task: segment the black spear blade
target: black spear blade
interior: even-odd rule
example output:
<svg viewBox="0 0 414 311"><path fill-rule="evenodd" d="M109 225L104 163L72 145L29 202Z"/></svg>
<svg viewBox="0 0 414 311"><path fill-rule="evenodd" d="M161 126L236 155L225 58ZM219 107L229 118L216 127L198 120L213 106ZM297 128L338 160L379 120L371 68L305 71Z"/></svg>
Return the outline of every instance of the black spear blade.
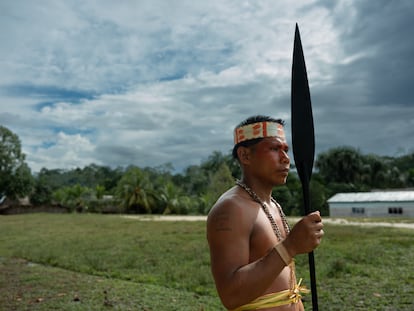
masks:
<svg viewBox="0 0 414 311"><path fill-rule="evenodd" d="M292 74L291 97L291 111L292 133L292 143L294 159L298 174L301 180L302 184L308 184L311 177L314 160L315 146L313 117L312 112L311 101L306 68L301 41L298 25L296 23L293 55ZM309 214L309 206L305 206L305 214Z"/></svg>
<svg viewBox="0 0 414 311"><path fill-rule="evenodd" d="M298 25L296 23L293 55L292 70L291 101L292 142L294 159L298 174L300 178L302 186L304 203L304 215L309 214L310 210L309 184L313 168L315 148L313 115L312 111L309 87L305 63ZM313 311L318 311L316 280L314 253L310 252L308 255L309 259L310 276L311 286Z"/></svg>

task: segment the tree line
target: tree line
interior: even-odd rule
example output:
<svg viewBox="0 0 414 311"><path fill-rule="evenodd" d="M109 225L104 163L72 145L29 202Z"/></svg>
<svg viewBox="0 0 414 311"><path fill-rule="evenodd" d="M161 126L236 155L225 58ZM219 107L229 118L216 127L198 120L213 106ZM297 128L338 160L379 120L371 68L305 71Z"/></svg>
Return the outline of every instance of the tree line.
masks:
<svg viewBox="0 0 414 311"><path fill-rule="evenodd" d="M47 205L58 204L72 211L82 211L108 213L198 214L206 214L223 191L234 185L234 180L241 175L240 167L231 155L215 151L198 165L188 166L183 172L175 173L171 163L156 167L143 167L133 166L113 168L94 164L70 170L42 168L40 172L33 175L25 161L25 156L21 150L21 143L17 135L0 125L0 193L12 198L29 196L32 205ZM370 154L364 155L359 150L349 146L340 146L317 155L310 185L311 208L321 210L323 215L328 215L327 200L337 192L347 192L369 191L375 189L386 189L414 187L414 153L396 157L381 156ZM302 192L300 182L293 164L286 185L274 188L273 195L281 203L287 215L302 215Z"/></svg>

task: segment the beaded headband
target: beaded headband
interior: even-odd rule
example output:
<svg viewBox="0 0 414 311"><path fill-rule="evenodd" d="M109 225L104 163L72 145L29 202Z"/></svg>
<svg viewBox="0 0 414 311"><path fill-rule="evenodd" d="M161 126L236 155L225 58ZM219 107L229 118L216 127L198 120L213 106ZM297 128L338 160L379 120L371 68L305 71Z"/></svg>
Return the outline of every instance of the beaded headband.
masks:
<svg viewBox="0 0 414 311"><path fill-rule="evenodd" d="M239 127L234 130L234 144L236 145L244 141L251 140L259 138L272 137L278 137L284 141L285 139L285 135L283 125L275 122L269 122L263 121L265 122L259 122L246 125Z"/></svg>

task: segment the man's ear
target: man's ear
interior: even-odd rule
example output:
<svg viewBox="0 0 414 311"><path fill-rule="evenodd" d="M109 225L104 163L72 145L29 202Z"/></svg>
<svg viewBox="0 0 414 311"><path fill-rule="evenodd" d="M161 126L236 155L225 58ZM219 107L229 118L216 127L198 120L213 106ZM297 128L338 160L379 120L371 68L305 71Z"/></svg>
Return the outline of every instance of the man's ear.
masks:
<svg viewBox="0 0 414 311"><path fill-rule="evenodd" d="M242 146L240 146L237 150L237 152L238 158L241 164L248 164L250 161L250 155L251 151L249 148Z"/></svg>

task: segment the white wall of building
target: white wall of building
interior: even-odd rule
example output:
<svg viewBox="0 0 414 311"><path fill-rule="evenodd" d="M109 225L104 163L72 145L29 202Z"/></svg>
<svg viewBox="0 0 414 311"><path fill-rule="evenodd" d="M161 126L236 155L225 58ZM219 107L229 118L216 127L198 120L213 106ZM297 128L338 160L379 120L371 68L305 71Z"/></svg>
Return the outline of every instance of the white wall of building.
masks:
<svg viewBox="0 0 414 311"><path fill-rule="evenodd" d="M333 217L414 217L414 201L412 202L330 202L329 205L330 216Z"/></svg>

